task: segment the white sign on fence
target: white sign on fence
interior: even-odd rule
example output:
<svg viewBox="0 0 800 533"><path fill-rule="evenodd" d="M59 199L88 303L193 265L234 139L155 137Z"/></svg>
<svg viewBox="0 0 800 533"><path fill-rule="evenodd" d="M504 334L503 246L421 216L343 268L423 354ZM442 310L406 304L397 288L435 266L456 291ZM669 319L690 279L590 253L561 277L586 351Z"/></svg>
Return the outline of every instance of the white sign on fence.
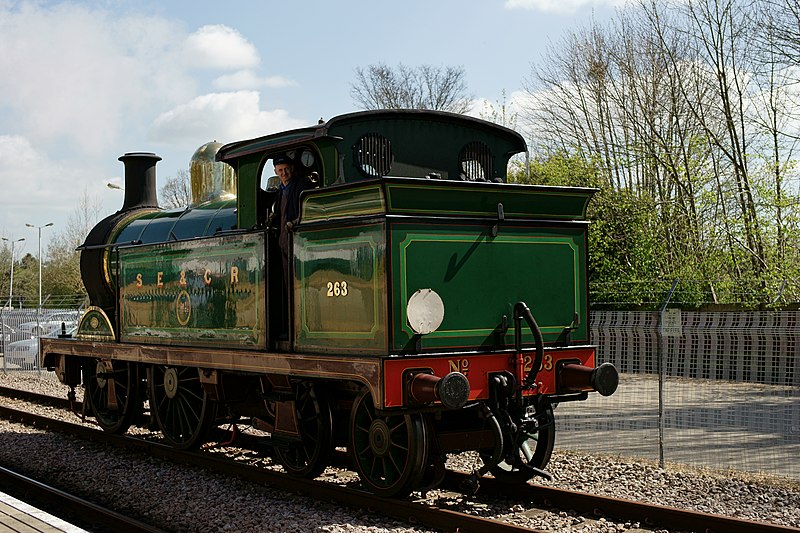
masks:
<svg viewBox="0 0 800 533"><path fill-rule="evenodd" d="M660 331L662 336L667 337L682 337L681 313L680 309L671 308L664 310L661 314L661 320Z"/></svg>

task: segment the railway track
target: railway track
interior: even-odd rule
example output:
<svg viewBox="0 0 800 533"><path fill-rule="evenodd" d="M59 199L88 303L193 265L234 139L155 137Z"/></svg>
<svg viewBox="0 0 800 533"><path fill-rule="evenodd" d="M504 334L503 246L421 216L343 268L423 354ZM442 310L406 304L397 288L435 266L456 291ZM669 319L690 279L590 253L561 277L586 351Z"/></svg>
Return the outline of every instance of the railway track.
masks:
<svg viewBox="0 0 800 533"><path fill-rule="evenodd" d="M105 507L83 499L11 470L0 466L0 489L7 493L31 503L80 527L95 532L148 533L161 533L162 530L130 517L123 515Z"/></svg>
<svg viewBox="0 0 800 533"><path fill-rule="evenodd" d="M282 490L305 494L313 498L371 511L412 524L447 530L470 531L531 531L531 529L495 520L407 500L387 500L362 491L325 482L292 478L281 473L232 461L207 452L182 452L154 442L127 436L112 435L90 427L48 418L0 406L0 416L25 423L128 449L136 449L167 460L198 466L215 472L269 485ZM509 487L492 478L481 478L481 493L505 497L512 501L528 504L532 503L548 510L573 510L590 519L603 518L629 522L637 522L649 528L666 528L683 531L776 533L781 532L800 532L795 528L619 499L536 485L528 485ZM0 387L0 394L35 403L43 403L68 408L70 402L58 398ZM458 472L448 472L442 487L457 492L470 478L469 474Z"/></svg>
<svg viewBox="0 0 800 533"><path fill-rule="evenodd" d="M0 386L0 396L5 397L13 398L38 404L49 405L66 409L73 407L76 411L82 410L82 402L74 402L71 407L70 401L65 398L61 398L50 395L8 387Z"/></svg>

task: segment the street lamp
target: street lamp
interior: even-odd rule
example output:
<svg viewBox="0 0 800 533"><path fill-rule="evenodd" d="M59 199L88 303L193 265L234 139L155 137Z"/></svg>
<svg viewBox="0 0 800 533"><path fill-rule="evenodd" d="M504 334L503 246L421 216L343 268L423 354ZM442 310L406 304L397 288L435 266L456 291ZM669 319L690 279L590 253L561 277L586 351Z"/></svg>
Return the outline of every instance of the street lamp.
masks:
<svg viewBox="0 0 800 533"><path fill-rule="evenodd" d="M108 188L118 190L124 191L125 189L119 185L111 182L107 182L106 184Z"/></svg>
<svg viewBox="0 0 800 533"><path fill-rule="evenodd" d="M9 299L8 304L10 310L11 306L11 302L13 295L13 283L14 261L14 251L15 243L20 242L25 240L25 238L21 238L16 240L5 238L7 237L2 237L2 241L6 241L11 243L11 257L10 278Z"/></svg>
<svg viewBox="0 0 800 533"><path fill-rule="evenodd" d="M42 265L41 242L41 232L42 228L53 226L52 222L42 226L36 226L28 223L24 224L28 227L38 229L38 251L39 273L38 287L39 291L39 302L38 306L41 311L42 304Z"/></svg>

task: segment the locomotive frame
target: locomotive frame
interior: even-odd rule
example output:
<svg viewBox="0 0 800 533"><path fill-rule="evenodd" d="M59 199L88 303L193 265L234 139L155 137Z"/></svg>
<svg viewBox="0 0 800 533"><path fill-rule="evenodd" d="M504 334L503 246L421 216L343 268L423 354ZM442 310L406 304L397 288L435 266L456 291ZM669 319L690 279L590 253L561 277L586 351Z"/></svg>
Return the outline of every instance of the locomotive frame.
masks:
<svg viewBox="0 0 800 533"><path fill-rule="evenodd" d="M92 304L80 321L75 338L41 339L42 364L73 388L83 383L88 408L103 430L120 433L143 420L147 399L151 419L171 445L181 448L199 447L212 427L227 421L263 430L277 460L292 476L315 477L326 467L335 446L345 446L367 489L394 498L440 482L446 454L477 449L484 461L474 479L488 472L513 484L544 473L555 442L554 404L585 399L591 391L612 395L619 379L611 364L598 365L588 332L586 208L594 190L506 184L508 159L527 150L523 138L511 130L466 116L430 111L393 110L352 113L309 127L225 145L204 144L191 161L193 204L183 209L159 210L155 196L155 154L125 153L125 200L121 210L98 223L81 247L82 275ZM291 280L284 284L270 206L277 193L269 176L269 162L279 155L289 157L298 176L315 185L302 194L299 219L290 223L292 238Z"/></svg>

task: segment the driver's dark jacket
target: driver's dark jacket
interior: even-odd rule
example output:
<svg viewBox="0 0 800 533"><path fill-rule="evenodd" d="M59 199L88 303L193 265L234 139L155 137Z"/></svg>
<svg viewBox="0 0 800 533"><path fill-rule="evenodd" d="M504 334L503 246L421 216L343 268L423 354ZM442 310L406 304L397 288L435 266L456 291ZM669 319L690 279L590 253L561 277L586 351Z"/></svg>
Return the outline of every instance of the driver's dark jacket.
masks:
<svg viewBox="0 0 800 533"><path fill-rule="evenodd" d="M284 257L288 257L289 253L289 231L286 226L287 222L295 221L299 217L300 195L306 189L311 188L312 184L306 178L298 177L290 180L287 185L281 185L277 196L274 203L276 210L275 217L279 224L279 238L278 242Z"/></svg>

